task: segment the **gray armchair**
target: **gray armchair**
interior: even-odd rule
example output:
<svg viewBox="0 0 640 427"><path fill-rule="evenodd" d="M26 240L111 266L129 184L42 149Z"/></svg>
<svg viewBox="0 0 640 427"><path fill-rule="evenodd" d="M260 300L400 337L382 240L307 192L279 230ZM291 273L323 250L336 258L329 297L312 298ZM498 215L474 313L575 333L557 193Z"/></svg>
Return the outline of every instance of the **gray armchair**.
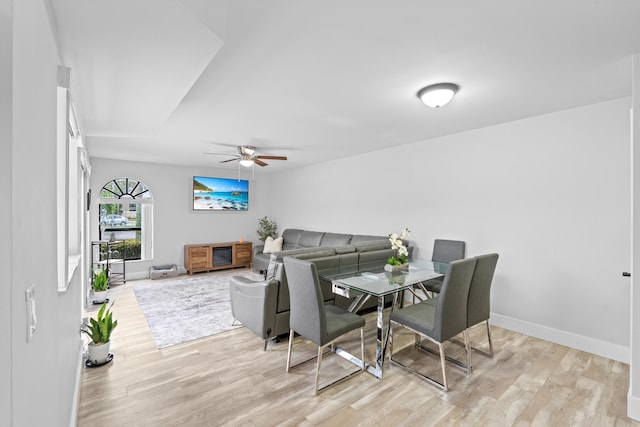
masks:
<svg viewBox="0 0 640 427"><path fill-rule="evenodd" d="M234 276L229 279L232 315L235 321L239 321L245 326L259 336L264 340L264 350L266 350L268 341L276 337L276 307L277 303L279 282L275 280L259 282L255 282L241 276Z"/></svg>

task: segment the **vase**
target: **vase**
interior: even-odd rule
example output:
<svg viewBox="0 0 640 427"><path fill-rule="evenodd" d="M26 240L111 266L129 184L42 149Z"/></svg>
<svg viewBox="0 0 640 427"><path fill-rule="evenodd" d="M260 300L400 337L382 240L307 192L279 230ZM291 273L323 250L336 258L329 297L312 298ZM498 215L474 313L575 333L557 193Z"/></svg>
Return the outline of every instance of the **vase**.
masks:
<svg viewBox="0 0 640 427"><path fill-rule="evenodd" d="M107 297L108 291L95 291L94 289L94 299L95 297L94 303L102 303L106 301L107 299Z"/></svg>
<svg viewBox="0 0 640 427"><path fill-rule="evenodd" d="M389 286L390 285L404 285L407 276L406 271L401 271L391 272L385 271L385 275L388 281Z"/></svg>
<svg viewBox="0 0 640 427"><path fill-rule="evenodd" d="M108 359L110 347L110 342L105 343L101 344L96 344L92 342L88 346L88 359L95 365L99 365L105 363Z"/></svg>
<svg viewBox="0 0 640 427"><path fill-rule="evenodd" d="M395 272L403 270L408 269L408 263L406 263L399 265L395 265L387 264L384 266L384 270L390 272Z"/></svg>

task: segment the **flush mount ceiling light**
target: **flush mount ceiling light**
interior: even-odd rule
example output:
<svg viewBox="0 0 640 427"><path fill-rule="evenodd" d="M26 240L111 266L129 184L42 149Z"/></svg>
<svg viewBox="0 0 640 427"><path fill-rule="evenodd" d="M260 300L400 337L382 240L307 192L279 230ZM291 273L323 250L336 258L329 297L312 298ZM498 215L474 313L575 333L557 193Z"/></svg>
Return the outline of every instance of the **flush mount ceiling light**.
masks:
<svg viewBox="0 0 640 427"><path fill-rule="evenodd" d="M433 108L439 108L449 103L459 89L458 85L451 83L440 83L428 86L420 90L417 95L422 101L426 105Z"/></svg>

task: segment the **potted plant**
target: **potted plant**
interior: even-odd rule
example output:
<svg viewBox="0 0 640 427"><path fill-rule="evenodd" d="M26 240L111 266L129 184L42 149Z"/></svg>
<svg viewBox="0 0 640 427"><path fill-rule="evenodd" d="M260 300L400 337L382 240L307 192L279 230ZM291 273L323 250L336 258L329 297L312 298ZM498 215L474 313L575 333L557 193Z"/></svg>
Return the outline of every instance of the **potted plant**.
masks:
<svg viewBox="0 0 640 427"><path fill-rule="evenodd" d="M109 279L106 270L102 270L98 271L94 271L93 276L93 283L94 299L95 297L94 303L101 303L105 302L107 298L107 294L109 283Z"/></svg>
<svg viewBox="0 0 640 427"><path fill-rule="evenodd" d="M118 324L117 320L113 320L111 310L112 304L108 309L105 301L98 312L96 318L89 318L90 323L82 325L81 331L88 335L91 340L88 346L89 354L88 359L94 366L106 363L110 357L110 338L111 334Z"/></svg>
<svg viewBox="0 0 640 427"><path fill-rule="evenodd" d="M394 233L390 234L389 237L392 249L396 251L396 255L388 258L387 263L384 267L385 271L393 272L408 268L408 250L404 244L404 239L406 239L410 232L408 228L404 228L400 234Z"/></svg>
<svg viewBox="0 0 640 427"><path fill-rule="evenodd" d="M275 221L269 221L266 216L263 218L259 219L259 229L256 231L260 238L260 240L264 242L268 238L266 237L271 237L275 239L277 235L277 225Z"/></svg>

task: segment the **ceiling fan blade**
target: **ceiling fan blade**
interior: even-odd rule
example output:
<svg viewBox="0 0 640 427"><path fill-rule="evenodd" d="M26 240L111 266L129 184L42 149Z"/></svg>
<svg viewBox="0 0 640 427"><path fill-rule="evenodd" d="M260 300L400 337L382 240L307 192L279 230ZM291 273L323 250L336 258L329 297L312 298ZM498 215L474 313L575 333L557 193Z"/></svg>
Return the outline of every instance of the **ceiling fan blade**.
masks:
<svg viewBox="0 0 640 427"><path fill-rule="evenodd" d="M254 158L254 162L260 166L267 166L268 164L256 158Z"/></svg>
<svg viewBox="0 0 640 427"><path fill-rule="evenodd" d="M287 157L285 156L276 156L262 155L258 155L260 156L255 156L256 159L262 159L279 160L287 160Z"/></svg>
<svg viewBox="0 0 640 427"><path fill-rule="evenodd" d="M224 163L233 161L237 161L238 159L239 158L234 158L232 159L231 159L220 161L220 163Z"/></svg>
<svg viewBox="0 0 640 427"><path fill-rule="evenodd" d="M206 152L202 154L213 155L218 155L227 156L240 157L240 156L232 154L226 153L220 153L210 152Z"/></svg>

